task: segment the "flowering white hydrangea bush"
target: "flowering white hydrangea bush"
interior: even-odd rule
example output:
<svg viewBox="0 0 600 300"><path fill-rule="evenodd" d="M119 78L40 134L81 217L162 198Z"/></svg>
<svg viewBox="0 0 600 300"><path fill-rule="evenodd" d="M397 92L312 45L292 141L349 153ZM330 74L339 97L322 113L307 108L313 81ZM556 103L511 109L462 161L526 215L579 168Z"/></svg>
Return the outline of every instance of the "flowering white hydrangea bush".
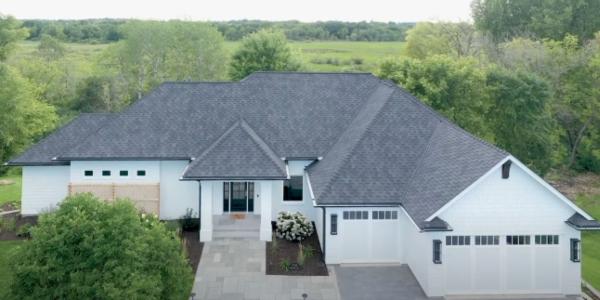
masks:
<svg viewBox="0 0 600 300"><path fill-rule="evenodd" d="M301 241L312 235L314 231L314 227L311 221L307 219L304 215L298 212L294 213L286 212L279 212L276 223L276 235L278 238L285 239L291 241Z"/></svg>

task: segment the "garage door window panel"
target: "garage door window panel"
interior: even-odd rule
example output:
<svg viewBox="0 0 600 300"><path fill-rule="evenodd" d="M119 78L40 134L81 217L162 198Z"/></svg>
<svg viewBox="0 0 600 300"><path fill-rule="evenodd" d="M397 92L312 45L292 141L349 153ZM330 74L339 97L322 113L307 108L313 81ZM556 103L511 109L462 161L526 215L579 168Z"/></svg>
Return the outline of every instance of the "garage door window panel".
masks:
<svg viewBox="0 0 600 300"><path fill-rule="evenodd" d="M536 235L535 238L535 244L538 245L558 245L559 243L559 236L557 235Z"/></svg>
<svg viewBox="0 0 600 300"><path fill-rule="evenodd" d="M531 241L531 239L529 235L510 235L506 236L506 244L509 245L530 245Z"/></svg>
<svg viewBox="0 0 600 300"><path fill-rule="evenodd" d="M490 246L499 245L499 236L495 235L477 235L479 236L475 236L475 245L480 246Z"/></svg>
<svg viewBox="0 0 600 300"><path fill-rule="evenodd" d="M469 236L446 236L446 245L449 246L466 246L470 245L471 239L471 237Z"/></svg>

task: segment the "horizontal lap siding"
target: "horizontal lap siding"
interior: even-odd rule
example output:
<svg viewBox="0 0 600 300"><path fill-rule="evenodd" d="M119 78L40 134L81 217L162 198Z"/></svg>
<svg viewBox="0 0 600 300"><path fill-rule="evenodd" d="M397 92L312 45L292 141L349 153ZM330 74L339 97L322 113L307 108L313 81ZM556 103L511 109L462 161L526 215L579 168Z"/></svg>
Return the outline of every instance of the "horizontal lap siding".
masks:
<svg viewBox="0 0 600 300"><path fill-rule="evenodd" d="M69 166L24 166L22 170L22 193L21 204L22 214L27 215L36 215L42 212L54 209L60 201L61 201L68 195L69 173Z"/></svg>

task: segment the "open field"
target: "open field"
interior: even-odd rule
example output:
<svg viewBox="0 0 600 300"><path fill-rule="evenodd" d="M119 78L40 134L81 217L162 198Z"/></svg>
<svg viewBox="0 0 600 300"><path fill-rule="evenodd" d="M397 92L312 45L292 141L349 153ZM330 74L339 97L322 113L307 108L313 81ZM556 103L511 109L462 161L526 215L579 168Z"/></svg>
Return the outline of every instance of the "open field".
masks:
<svg viewBox="0 0 600 300"><path fill-rule="evenodd" d="M380 61L388 57L398 57L404 48L404 42L363 42L341 41L321 41L295 42L291 41L290 45L303 63L303 71L310 71L336 72L349 71L353 71L374 72ZM67 53L67 57L75 61L82 61L91 62L97 59L102 52L110 44L90 44L66 43ZM38 42L27 41L19 43L19 48L9 60L16 61L30 56L37 50ZM230 55L239 46L240 42L225 42L225 48Z"/></svg>
<svg viewBox="0 0 600 300"><path fill-rule="evenodd" d="M0 176L0 180L4 181L5 180L15 183L9 184L0 184L0 206L6 203L14 202L19 203L21 195L21 175L9 175L5 176Z"/></svg>

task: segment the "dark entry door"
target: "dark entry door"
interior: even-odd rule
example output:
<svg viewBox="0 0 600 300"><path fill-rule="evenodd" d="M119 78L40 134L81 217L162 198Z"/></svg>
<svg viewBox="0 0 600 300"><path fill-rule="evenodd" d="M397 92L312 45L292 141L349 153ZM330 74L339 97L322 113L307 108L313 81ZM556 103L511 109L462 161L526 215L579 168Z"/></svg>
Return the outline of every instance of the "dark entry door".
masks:
<svg viewBox="0 0 600 300"><path fill-rule="evenodd" d="M254 183L250 182L224 182L223 208L224 212L252 212L254 204L253 198L254 190Z"/></svg>

